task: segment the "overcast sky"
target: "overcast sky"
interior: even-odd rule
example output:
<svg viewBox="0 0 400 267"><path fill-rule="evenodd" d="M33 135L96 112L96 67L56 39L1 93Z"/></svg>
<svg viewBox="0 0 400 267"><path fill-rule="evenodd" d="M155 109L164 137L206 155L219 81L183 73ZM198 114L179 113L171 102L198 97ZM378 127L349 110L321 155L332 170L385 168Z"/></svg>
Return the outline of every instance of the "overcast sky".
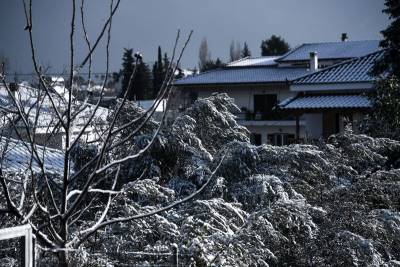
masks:
<svg viewBox="0 0 400 267"><path fill-rule="evenodd" d="M184 56L182 67L192 68L197 64L200 41L206 37L213 57L227 60L229 55L229 47L232 40L248 43L253 56L260 56L260 42L273 34L282 35L292 47L307 42L338 41L342 32L347 32L351 40L381 39L380 31L388 26L388 17L381 12L384 7L384 0L233 0L122 0L114 21L111 46L111 70L120 69L123 47L133 48L142 52L147 62L153 62L156 57L157 46L161 45L164 51L169 52L172 48L177 29L181 29L183 34L188 34L190 30L194 30L194 35ZM41 64L52 67L52 72L59 72L68 66L69 33L68 28L71 17L71 0L34 0L34 36ZM32 71L27 32L23 30L26 24L21 0L1 0L0 5L1 14L0 19L0 53L8 58L14 71L25 73ZM87 21L89 29L89 37L93 38L100 30L108 11L109 0L87 0ZM82 33L79 28L76 33L77 60L82 59L86 48L82 38ZM105 52L103 46L97 53L94 69L99 72L104 71Z"/></svg>

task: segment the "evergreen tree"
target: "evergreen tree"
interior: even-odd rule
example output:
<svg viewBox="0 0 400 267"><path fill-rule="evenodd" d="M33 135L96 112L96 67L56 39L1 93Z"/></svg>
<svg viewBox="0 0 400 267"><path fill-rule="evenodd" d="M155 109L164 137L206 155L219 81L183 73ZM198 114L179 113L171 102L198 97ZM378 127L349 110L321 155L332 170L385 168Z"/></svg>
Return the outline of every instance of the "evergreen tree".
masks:
<svg viewBox="0 0 400 267"><path fill-rule="evenodd" d="M382 11L390 16L389 17L392 21L388 28L381 32L385 39L381 41L380 46L386 49L383 57L375 66L374 70L374 74L378 75L385 74L389 76L395 76L400 79L400 0L386 0L385 4L386 8Z"/></svg>
<svg viewBox="0 0 400 267"><path fill-rule="evenodd" d="M152 98L155 98L157 95L162 85L165 76L164 63L163 65L162 51L160 45L158 48L158 55L157 60L154 64L152 74L153 72L153 91Z"/></svg>
<svg viewBox="0 0 400 267"><path fill-rule="evenodd" d="M122 68L121 72L123 77L122 82L122 88L120 96L121 98L125 93L128 89L128 100L139 100L150 99L152 96L152 91L151 73L149 67L141 60L137 63L133 57L133 49L124 49ZM134 79L131 84L131 88L128 88L129 81L133 71L136 64L139 64L137 68L136 74Z"/></svg>
<svg viewBox="0 0 400 267"><path fill-rule="evenodd" d="M169 75L171 70L168 68L170 68L169 64L170 66L170 61L168 57L167 53L164 53L163 63L164 65L164 78L168 73Z"/></svg>
<svg viewBox="0 0 400 267"><path fill-rule="evenodd" d="M128 89L128 85L130 77L133 71L134 67L133 49L128 49L124 48L124 51L122 61L122 68L121 73L122 79L121 88L121 92L120 97L122 97Z"/></svg>
<svg viewBox="0 0 400 267"><path fill-rule="evenodd" d="M373 105L373 112L371 115L371 119L366 126L367 126L367 130L371 135L381 137L388 137L396 139L400 139L400 83L398 79L393 76L393 77L386 79L381 80L376 83L376 88L371 95L371 101Z"/></svg>
<svg viewBox="0 0 400 267"><path fill-rule="evenodd" d="M264 56L269 56L282 55L289 51L290 48L288 43L282 38L280 36L272 35L269 39L262 41L261 46L261 55Z"/></svg>
<svg viewBox="0 0 400 267"><path fill-rule="evenodd" d="M385 49L383 57L377 61L372 72L377 76L383 76L384 79L380 80L376 83L375 89L371 98L373 105L372 119L369 126L370 133L377 136L382 136L400 139L400 53L400 0L386 0L385 4L386 8L382 11L390 16L389 17L392 21L388 28L382 31L384 38L379 45Z"/></svg>
<svg viewBox="0 0 400 267"><path fill-rule="evenodd" d="M250 51L248 46L246 42L244 43L244 47L242 51L241 52L241 58L251 57L251 51Z"/></svg>
<svg viewBox="0 0 400 267"><path fill-rule="evenodd" d="M224 64L220 58L218 57L215 62L216 69L217 68L221 68L225 65Z"/></svg>
<svg viewBox="0 0 400 267"><path fill-rule="evenodd" d="M150 69L146 63L142 61L140 61L137 69L137 73L135 78L134 81L133 93L133 97L134 98L130 97L130 100L142 100L151 99L153 96L153 88L151 78L151 74Z"/></svg>
<svg viewBox="0 0 400 267"><path fill-rule="evenodd" d="M210 60L206 62L205 63L200 71L203 72L224 67L225 64L222 62L220 58L218 58L214 61L215 60Z"/></svg>

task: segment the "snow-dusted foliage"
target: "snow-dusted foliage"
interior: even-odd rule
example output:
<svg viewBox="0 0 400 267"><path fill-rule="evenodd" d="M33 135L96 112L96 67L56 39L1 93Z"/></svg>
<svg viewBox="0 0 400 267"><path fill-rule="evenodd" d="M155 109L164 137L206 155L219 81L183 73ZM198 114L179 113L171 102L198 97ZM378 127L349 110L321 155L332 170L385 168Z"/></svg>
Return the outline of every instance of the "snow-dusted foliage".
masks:
<svg viewBox="0 0 400 267"><path fill-rule="evenodd" d="M113 196L115 205L110 208L109 216L115 218L150 212L186 197L204 185L218 164L222 163L204 191L194 199L154 216L106 226L90 238L76 254L80 265L103 265L134 264L142 266L163 265L171 264L173 247L178 245L180 266L400 266L400 143L387 139L378 139L349 132L333 136L327 142L316 145L293 145L281 147L266 145L257 147L250 144L247 130L237 124L231 112L236 109L232 100L222 93L195 102L192 108L179 116L172 125L163 128L152 148L140 158L131 160L123 166L124 175L119 187L120 194ZM128 149L138 150L145 145L157 123L153 121L149 128L140 135L132 139ZM89 226L102 212L101 202L98 210L87 221Z"/></svg>

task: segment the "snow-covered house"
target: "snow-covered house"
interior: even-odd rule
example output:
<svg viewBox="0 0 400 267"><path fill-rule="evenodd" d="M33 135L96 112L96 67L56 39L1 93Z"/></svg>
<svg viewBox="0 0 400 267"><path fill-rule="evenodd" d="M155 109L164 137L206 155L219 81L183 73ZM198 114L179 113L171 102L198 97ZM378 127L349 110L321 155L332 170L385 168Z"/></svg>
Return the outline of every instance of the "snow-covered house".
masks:
<svg viewBox="0 0 400 267"><path fill-rule="evenodd" d="M314 124L314 120L306 116L297 116L297 113L288 112L276 108L279 104L284 103L297 96L298 92L291 89L291 83L299 78L315 72L319 69L324 69L342 62L358 58L375 52L379 50L379 41L369 40L365 41L351 41L302 44L281 57L246 58L229 64L223 68L206 72L179 80L174 83L175 89L171 109L186 109L195 99L210 96L213 92L226 93L235 100L236 105L241 109L241 113L236 114L241 125L245 126L250 130L253 143L257 144L266 143L278 145L292 143L297 137L309 135L307 125Z"/></svg>
<svg viewBox="0 0 400 267"><path fill-rule="evenodd" d="M61 126L57 117L52 103L43 90L39 91L38 89L21 84L13 88L12 92L26 116L28 125L31 133L33 132L33 128L35 128L35 142L36 144L59 149L62 149L65 143L65 132ZM4 86L0 86L0 136L13 138L28 141L28 132L25 124L20 117L15 114L6 111L15 109L15 104L8 92ZM75 117L74 122L71 126L73 140L83 128L91 116L90 116L94 109L93 105L86 103L81 103L73 98L73 104ZM97 139L101 133L101 127L106 126L109 110L101 107L99 107L91 123L86 127L82 138L86 138L89 142ZM61 115L67 106L65 94L61 95L60 92L53 88L52 97L52 101L59 111ZM37 103L39 93L41 101L39 106ZM65 87L57 85L60 89Z"/></svg>
<svg viewBox="0 0 400 267"><path fill-rule="evenodd" d="M306 138L317 139L322 137L326 138L332 134L342 132L347 124L351 125L354 131L358 130L358 125L365 113L372 107L369 99L367 93L374 89L375 78L371 74L375 61L382 57L384 51L379 51L357 58L345 61L307 75L293 81L290 87L290 91L297 95L284 101L280 105L280 109L288 112L296 117L298 123L301 119L306 121L304 128L303 134L300 133L300 123L296 124L296 135L300 138Z"/></svg>

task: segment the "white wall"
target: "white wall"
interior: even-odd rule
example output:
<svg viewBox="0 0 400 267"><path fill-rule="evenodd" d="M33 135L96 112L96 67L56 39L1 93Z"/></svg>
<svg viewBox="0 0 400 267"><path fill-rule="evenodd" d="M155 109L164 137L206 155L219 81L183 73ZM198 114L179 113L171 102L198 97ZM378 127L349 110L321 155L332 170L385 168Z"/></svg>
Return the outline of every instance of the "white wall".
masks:
<svg viewBox="0 0 400 267"><path fill-rule="evenodd" d="M305 135L314 139L318 139L318 138L322 137L323 131L323 117L322 113L311 113L307 114L304 114L302 117L303 121L304 119L306 123Z"/></svg>
<svg viewBox="0 0 400 267"><path fill-rule="evenodd" d="M214 93L226 93L234 99L235 103L239 108L243 107L250 111L254 111L254 95L263 94L276 94L279 102L296 95L296 93L289 91L289 86L284 83L276 83L278 84L260 85L235 85L213 86L201 86L197 87L175 88L174 97L175 100L171 107L173 109L179 107L188 107L190 104L190 93L195 92L198 96L198 98L205 98L210 96ZM282 125L278 126L270 125L245 125L251 133L261 134L262 138L262 143L267 143L267 135L270 134L277 133L296 134L296 126L292 122L287 125ZM300 129L300 135L302 136L305 132L305 128L303 125Z"/></svg>
<svg viewBox="0 0 400 267"><path fill-rule="evenodd" d="M279 133L284 134L291 134L296 135L296 127L294 126L246 126L251 133L261 134L262 138L262 143L267 144L268 142L268 137L267 139L268 134L275 134ZM300 130L300 137L304 136L305 132L305 127L301 125Z"/></svg>
<svg viewBox="0 0 400 267"><path fill-rule="evenodd" d="M282 84L278 84L274 85L273 84L269 85L242 85L238 86L236 85L221 87L208 88L184 89L180 90L185 90L192 91L196 92L200 98L210 97L212 93L227 93L230 97L234 98L236 105L240 108L244 107L251 111L254 111L254 95L263 94L276 94L279 102L296 95L296 93L289 91L289 86Z"/></svg>

